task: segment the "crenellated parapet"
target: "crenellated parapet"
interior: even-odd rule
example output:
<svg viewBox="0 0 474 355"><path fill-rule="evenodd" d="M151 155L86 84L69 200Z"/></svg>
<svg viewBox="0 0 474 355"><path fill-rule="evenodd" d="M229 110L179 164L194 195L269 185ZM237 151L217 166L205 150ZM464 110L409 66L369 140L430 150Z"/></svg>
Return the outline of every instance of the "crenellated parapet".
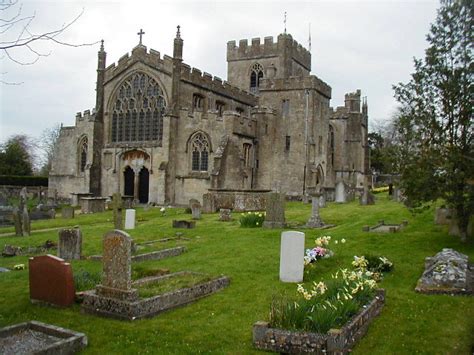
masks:
<svg viewBox="0 0 474 355"><path fill-rule="evenodd" d="M288 34L279 34L277 41L275 43L273 37L265 37L262 44L260 38L252 38L250 46L247 39L240 40L238 46L236 45L236 41L229 41L227 44L227 62L248 59L267 58L282 56L285 52L288 56L296 61L308 70L311 70L311 53Z"/></svg>
<svg viewBox="0 0 474 355"><path fill-rule="evenodd" d="M166 55L162 59L160 53L160 52L153 49L147 51L147 47L142 45L138 45L132 50L131 54L127 53L120 58L117 63L114 63L108 66L105 70L105 81L107 81L126 70L128 68L133 64L140 61L155 69L166 72L171 73L173 67L172 58Z"/></svg>
<svg viewBox="0 0 474 355"><path fill-rule="evenodd" d="M192 68L183 62L181 69L181 80L193 85L197 86L205 90L208 90L220 95L248 105L254 106L257 102L257 97L253 94L231 85L227 82L218 77L212 75L206 72L203 72L196 68Z"/></svg>
<svg viewBox="0 0 474 355"><path fill-rule="evenodd" d="M332 89L329 85L314 75L312 75L305 77L293 77L277 79L262 79L260 83L260 92L263 93L266 91L274 91L297 90L303 90L305 89L318 91L320 94L329 99L331 98L331 93Z"/></svg>
<svg viewBox="0 0 474 355"><path fill-rule="evenodd" d="M90 110L85 110L83 113L79 112L76 113L76 127L79 122L87 122L94 121L96 117L96 113L94 109Z"/></svg>

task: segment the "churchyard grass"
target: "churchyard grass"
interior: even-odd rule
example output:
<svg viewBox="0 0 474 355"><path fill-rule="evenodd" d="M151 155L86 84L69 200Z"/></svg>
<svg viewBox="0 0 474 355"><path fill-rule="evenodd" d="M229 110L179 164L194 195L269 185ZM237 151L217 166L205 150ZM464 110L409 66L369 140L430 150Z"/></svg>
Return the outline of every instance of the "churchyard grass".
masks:
<svg viewBox="0 0 474 355"><path fill-rule="evenodd" d="M86 333L90 341L84 354L115 353L210 353L243 354L260 353L252 347L252 325L259 320L268 320L272 297L277 294L296 294L296 284L281 283L278 278L280 237L281 229L241 228L237 217L232 222L219 222L219 214L203 214L195 229L185 230L171 228L172 219L187 219L183 209L168 209L164 217L156 207L146 211L139 208L137 212L137 228L128 232L137 243L175 236L178 231L191 240L178 239L146 246L146 250L156 250L185 245L187 251L179 256L161 260L133 263L131 267L143 273L155 269L169 269L171 273L186 270L212 275L224 274L230 277L232 283L225 289L191 304L165 312L153 318L131 322L114 320L80 313L80 305L65 309L33 305L29 302L28 269L0 274L0 327L33 319ZM327 279L340 268L349 268L354 255L383 255L393 262L394 269L386 274L379 286L386 289L386 303L381 314L371 325L367 334L354 349L355 354L383 354L444 353L469 354L474 343L474 297L418 294L413 290L424 269L424 259L447 247L468 255L474 262L474 246L460 243L458 239L447 236L447 227L433 224L433 208L413 216L401 204L388 200L385 194L378 194L375 206L361 206L356 202L345 204L330 203L320 211L323 221L337 226L326 230L312 230L292 228L306 232L306 248L312 247L316 238L327 234L338 240L345 238L346 244L330 244L335 256L317 261L305 276L305 288L313 281ZM111 210L100 214L78 216L70 220L32 221L33 234L29 237L0 237L0 248L7 244L25 247L42 245L47 239L57 241L58 231L33 232L40 229L79 225L83 235L83 256L102 254L102 235L113 228ZM304 225L310 215L311 205L298 202L286 203L286 220L292 225ZM375 225L382 218L388 223L399 223L406 218L410 223L402 232L386 234L361 232L363 225ZM100 272L102 265L100 261L76 260L71 262L74 271ZM10 258L0 257L0 266L11 268L18 264L28 264L28 256L17 256ZM2 227L0 233L10 230Z"/></svg>

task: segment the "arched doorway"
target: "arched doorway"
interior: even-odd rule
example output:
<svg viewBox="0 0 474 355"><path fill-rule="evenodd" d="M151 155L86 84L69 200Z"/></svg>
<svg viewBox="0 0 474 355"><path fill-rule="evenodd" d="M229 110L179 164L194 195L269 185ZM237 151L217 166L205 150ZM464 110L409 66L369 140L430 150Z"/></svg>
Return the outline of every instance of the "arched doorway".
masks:
<svg viewBox="0 0 474 355"><path fill-rule="evenodd" d="M133 196L134 196L134 177L135 175L133 169L131 169L128 165L124 171L124 195Z"/></svg>
<svg viewBox="0 0 474 355"><path fill-rule="evenodd" d="M139 179L138 198L140 203L148 203L149 195L149 170L144 167L140 170L139 175Z"/></svg>

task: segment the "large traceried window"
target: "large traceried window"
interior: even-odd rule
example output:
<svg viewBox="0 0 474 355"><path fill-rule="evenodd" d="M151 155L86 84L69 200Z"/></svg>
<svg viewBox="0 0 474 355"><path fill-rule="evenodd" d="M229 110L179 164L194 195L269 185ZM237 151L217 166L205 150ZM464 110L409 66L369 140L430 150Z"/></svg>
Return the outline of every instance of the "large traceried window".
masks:
<svg viewBox="0 0 474 355"><path fill-rule="evenodd" d="M132 75L125 81L117 92L112 111L111 134L111 142L157 141L161 147L163 131L163 117L166 106L164 95L162 90L156 81L146 74L142 73L137 73Z"/></svg>
<svg viewBox="0 0 474 355"><path fill-rule="evenodd" d="M259 92L259 88L261 79L263 79L263 67L259 63L255 63L252 67L251 69L250 80L250 92L256 94L260 93Z"/></svg>
<svg viewBox="0 0 474 355"><path fill-rule="evenodd" d="M88 142L88 141L87 137L83 137L79 142L78 147L78 151L79 171L84 173L87 162Z"/></svg>
<svg viewBox="0 0 474 355"><path fill-rule="evenodd" d="M191 162L191 171L208 171L208 166L210 146L209 141L206 135L200 132L194 134L190 140Z"/></svg>

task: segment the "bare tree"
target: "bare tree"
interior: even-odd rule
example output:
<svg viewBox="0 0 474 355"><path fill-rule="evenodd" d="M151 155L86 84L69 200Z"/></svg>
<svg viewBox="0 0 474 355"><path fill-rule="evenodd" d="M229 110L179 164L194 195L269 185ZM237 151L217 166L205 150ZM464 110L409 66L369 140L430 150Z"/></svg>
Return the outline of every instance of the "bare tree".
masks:
<svg viewBox="0 0 474 355"><path fill-rule="evenodd" d="M53 157L54 151L56 147L60 132L61 128L61 124L57 124L52 127L44 129L38 141L37 145L40 156L41 166L40 175L47 176L50 170Z"/></svg>
<svg viewBox="0 0 474 355"><path fill-rule="evenodd" d="M77 44L69 43L60 39L60 35L70 28L74 24L75 24L84 13L84 7L81 11L75 18L56 29L40 33L36 33L32 28L33 23L36 18L36 11L29 15L23 13L23 5L16 0L5 0L0 2L0 34L2 38L0 42L0 52L3 54L0 60L7 59L19 65L31 65L35 63L42 57L46 57L50 55L52 51L44 52L38 48L40 43L47 41L62 46L75 47L90 46L98 43L99 41ZM25 52L19 53L20 50L25 50L29 57L27 59L21 57ZM0 79L2 84L20 84L18 83L10 83ZM4 75L7 73L0 73Z"/></svg>

